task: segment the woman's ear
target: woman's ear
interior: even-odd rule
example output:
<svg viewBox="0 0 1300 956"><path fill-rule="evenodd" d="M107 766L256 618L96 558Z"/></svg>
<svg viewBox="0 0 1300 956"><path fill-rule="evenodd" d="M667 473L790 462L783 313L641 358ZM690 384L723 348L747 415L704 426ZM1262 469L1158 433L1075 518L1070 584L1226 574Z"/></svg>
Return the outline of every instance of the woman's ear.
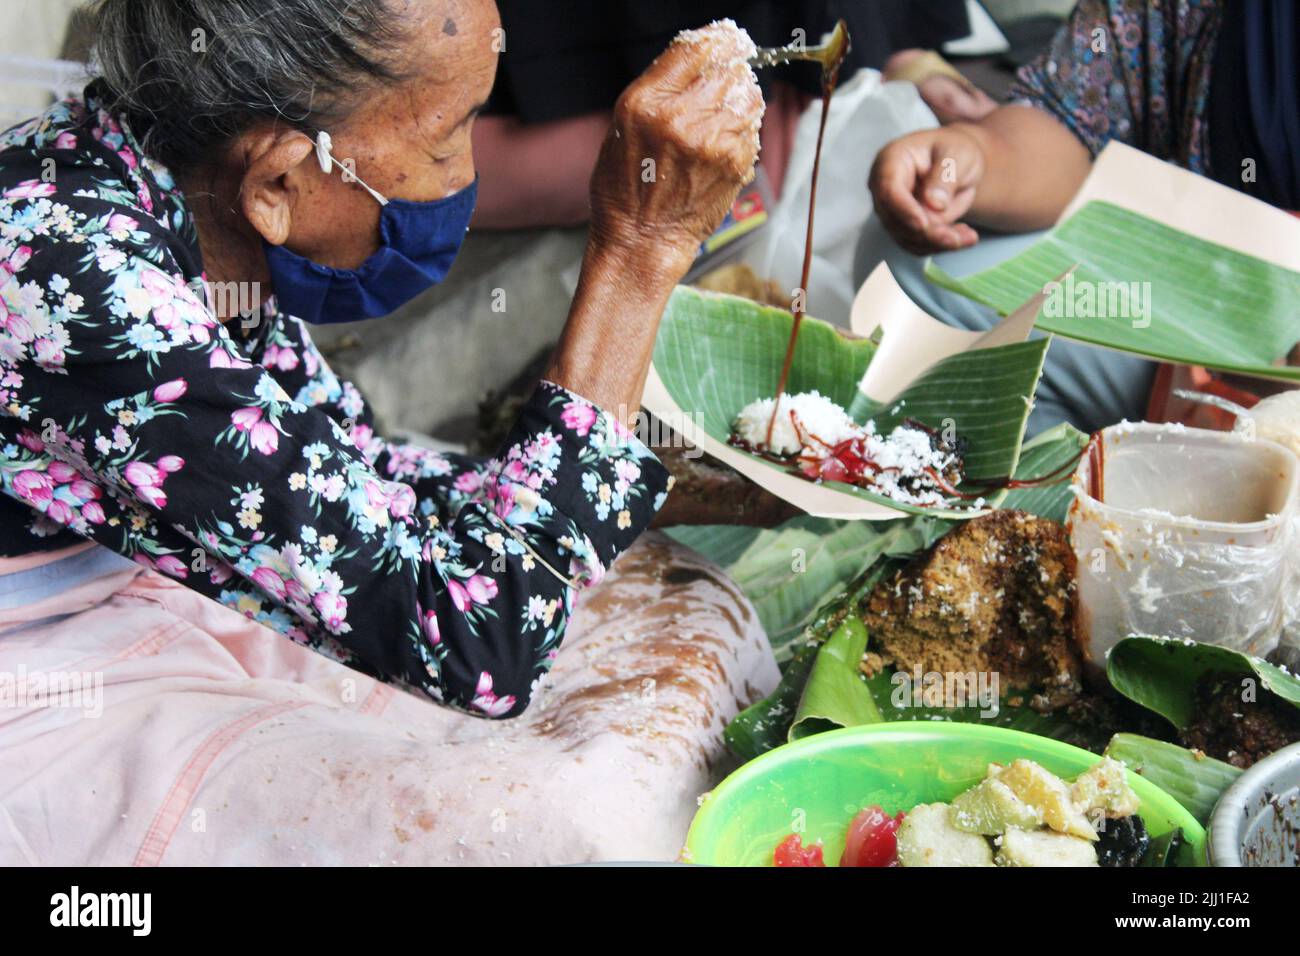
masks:
<svg viewBox="0 0 1300 956"><path fill-rule="evenodd" d="M290 234L294 209L303 193L311 188L314 171L320 171L315 157L314 144L303 132L281 129L254 131L245 134L240 145L245 169L239 191L241 212L256 232L272 245L282 245Z"/></svg>

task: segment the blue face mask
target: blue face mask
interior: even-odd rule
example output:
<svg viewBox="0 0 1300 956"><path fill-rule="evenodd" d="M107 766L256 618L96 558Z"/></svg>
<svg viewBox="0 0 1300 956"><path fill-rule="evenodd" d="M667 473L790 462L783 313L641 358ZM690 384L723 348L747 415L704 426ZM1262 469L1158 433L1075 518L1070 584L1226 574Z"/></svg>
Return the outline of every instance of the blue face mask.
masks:
<svg viewBox="0 0 1300 956"><path fill-rule="evenodd" d="M445 278L462 245L477 199L477 182L443 199L424 202L386 199L348 171L349 175L381 203L380 248L356 269L338 269L318 264L279 245L264 244L273 287L281 311L310 323L323 324L354 321L387 315ZM329 134L321 132L317 141L317 158L326 173L334 164L346 169L332 157Z"/></svg>

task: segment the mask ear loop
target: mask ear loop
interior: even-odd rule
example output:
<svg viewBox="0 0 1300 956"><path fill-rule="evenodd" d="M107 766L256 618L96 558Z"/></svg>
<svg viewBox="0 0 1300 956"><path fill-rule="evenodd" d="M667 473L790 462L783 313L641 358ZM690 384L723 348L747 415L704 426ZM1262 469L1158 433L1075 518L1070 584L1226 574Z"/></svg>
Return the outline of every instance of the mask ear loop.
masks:
<svg viewBox="0 0 1300 956"><path fill-rule="evenodd" d="M338 166L346 176L356 181L377 201L382 205L387 206L389 201L357 176L355 171L341 163L332 156L332 139L329 133L322 130L318 132L315 147L316 156L322 171L327 175L332 171L332 166Z"/></svg>

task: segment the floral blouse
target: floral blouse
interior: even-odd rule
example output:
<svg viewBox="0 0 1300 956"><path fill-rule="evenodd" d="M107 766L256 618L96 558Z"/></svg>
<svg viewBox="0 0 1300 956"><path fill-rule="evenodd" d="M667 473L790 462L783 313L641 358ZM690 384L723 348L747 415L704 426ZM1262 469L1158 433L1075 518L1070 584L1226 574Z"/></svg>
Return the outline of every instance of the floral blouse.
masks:
<svg viewBox="0 0 1300 956"><path fill-rule="evenodd" d="M357 388L333 374L300 321L277 311L272 297L254 314L223 327L209 307L194 222L169 172L144 155L130 132L100 107L94 87L0 136L0 486L0 555L17 555L91 539L350 666L469 712L496 718L519 714L556 654L578 589L596 583L662 505L671 482L665 468L624 427L584 399L550 382L538 387L496 458L482 460L389 442L374 432L372 415Z"/></svg>
<svg viewBox="0 0 1300 956"><path fill-rule="evenodd" d="M1044 109L1069 127L1094 156L1111 140L1117 140L1204 175L1208 172L1210 154L1207 125L1210 78L1223 0L1081 0L1047 52L1020 70L1010 101Z"/></svg>

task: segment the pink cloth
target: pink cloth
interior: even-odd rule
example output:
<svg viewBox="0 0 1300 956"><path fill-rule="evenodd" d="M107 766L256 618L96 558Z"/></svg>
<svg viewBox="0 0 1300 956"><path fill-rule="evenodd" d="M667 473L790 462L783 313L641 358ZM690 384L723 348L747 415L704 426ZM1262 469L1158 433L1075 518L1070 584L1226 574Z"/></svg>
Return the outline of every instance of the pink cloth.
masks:
<svg viewBox="0 0 1300 956"><path fill-rule="evenodd" d="M776 668L753 608L718 570L667 539L651 533L621 559L606 582L586 594L551 676L525 716L503 724L463 717L336 665L151 571L127 566L33 606L0 613L0 678L22 676L30 689L41 679L87 674L80 697L66 692L56 706L29 702L0 707L0 865L567 863L598 859L671 859L676 855L700 793L713 784L726 763L720 733L731 714L776 684Z"/></svg>

